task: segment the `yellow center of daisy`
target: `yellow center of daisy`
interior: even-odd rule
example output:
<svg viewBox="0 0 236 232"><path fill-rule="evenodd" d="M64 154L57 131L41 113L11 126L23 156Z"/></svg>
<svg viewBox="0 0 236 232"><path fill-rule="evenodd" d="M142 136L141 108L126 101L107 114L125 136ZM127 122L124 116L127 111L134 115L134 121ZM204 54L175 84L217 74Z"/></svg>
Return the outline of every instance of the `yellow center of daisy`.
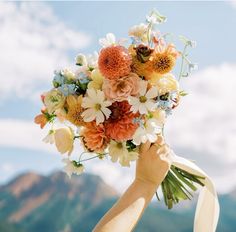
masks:
<svg viewBox="0 0 236 232"><path fill-rule="evenodd" d="M97 103L96 105L95 103L95 108L98 112L101 108L101 104Z"/></svg>
<svg viewBox="0 0 236 232"><path fill-rule="evenodd" d="M147 100L146 96L140 96L139 99L141 103L145 103Z"/></svg>

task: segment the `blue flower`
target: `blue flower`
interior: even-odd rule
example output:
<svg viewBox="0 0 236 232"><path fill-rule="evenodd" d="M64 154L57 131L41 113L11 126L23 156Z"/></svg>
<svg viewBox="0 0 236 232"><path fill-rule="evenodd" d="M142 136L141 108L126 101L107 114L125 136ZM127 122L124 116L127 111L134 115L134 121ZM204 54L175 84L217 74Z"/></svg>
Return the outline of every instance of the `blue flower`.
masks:
<svg viewBox="0 0 236 232"><path fill-rule="evenodd" d="M81 84L86 84L90 82L91 81L89 77L83 72L81 72L77 74L77 78Z"/></svg>
<svg viewBox="0 0 236 232"><path fill-rule="evenodd" d="M56 88L64 84L65 82L65 78L61 73L61 71L55 70L54 73L53 84L55 88Z"/></svg>
<svg viewBox="0 0 236 232"><path fill-rule="evenodd" d="M59 88L58 86L58 90L62 92L64 95L65 96L66 96L70 95L75 94L76 89L76 85L74 84L65 84L61 85Z"/></svg>

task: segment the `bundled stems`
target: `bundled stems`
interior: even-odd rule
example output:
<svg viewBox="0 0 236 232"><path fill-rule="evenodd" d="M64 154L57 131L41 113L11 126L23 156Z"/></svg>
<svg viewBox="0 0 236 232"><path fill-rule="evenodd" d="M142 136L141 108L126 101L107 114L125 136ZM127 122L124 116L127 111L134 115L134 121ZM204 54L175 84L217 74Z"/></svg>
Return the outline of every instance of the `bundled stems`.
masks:
<svg viewBox="0 0 236 232"><path fill-rule="evenodd" d="M164 201L169 210L170 209L173 208L173 205L178 203L181 200L191 199L193 196L191 192L189 191L196 191L197 187L193 184L198 184L202 186L204 186L203 179L204 181L204 177L199 176L192 174L189 173L183 170L172 165L166 177L163 182L162 181L161 187L163 194ZM157 193L156 192L157 199L160 200Z"/></svg>

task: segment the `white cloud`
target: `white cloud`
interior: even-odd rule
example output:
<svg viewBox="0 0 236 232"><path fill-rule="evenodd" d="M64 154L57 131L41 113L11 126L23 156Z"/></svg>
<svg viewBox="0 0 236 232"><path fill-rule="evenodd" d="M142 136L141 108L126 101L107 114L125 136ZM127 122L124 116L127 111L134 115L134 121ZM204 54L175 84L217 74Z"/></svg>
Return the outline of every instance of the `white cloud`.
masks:
<svg viewBox="0 0 236 232"><path fill-rule="evenodd" d="M168 142L180 152L187 152L186 156L196 160L200 165L204 167L206 171L212 175L218 184L218 188L224 191L224 188L229 189L236 186L236 181L232 180L230 175L236 175L236 158L235 154L236 146L236 106L235 108L236 97L235 93L236 87L236 65L232 64L223 64L218 66L209 67L204 70L198 72L188 79L183 80L184 88L190 94L183 99L178 108L169 119L167 124L166 133L168 138ZM227 178L231 179L231 184L226 186L224 180Z"/></svg>
<svg viewBox="0 0 236 232"><path fill-rule="evenodd" d="M32 94L38 93L39 89L45 84L49 84L55 68L63 67L69 64L67 53L70 49L78 50L87 46L90 42L91 38L86 33L76 31L68 27L61 21L57 18L51 8L45 3L28 2L26 3L0 2L0 65L1 78L0 93L0 99L16 96L32 98Z"/></svg>
<svg viewBox="0 0 236 232"><path fill-rule="evenodd" d="M19 148L31 150L35 150L53 153L55 153L55 149L51 146L43 142L42 139L46 136L47 132L46 130L41 130L37 125L30 121L13 119L0 119L0 126L1 130L0 137L0 147Z"/></svg>
<svg viewBox="0 0 236 232"><path fill-rule="evenodd" d="M229 3L232 7L236 9L236 1L234 0L233 1L229 1L226 3Z"/></svg>

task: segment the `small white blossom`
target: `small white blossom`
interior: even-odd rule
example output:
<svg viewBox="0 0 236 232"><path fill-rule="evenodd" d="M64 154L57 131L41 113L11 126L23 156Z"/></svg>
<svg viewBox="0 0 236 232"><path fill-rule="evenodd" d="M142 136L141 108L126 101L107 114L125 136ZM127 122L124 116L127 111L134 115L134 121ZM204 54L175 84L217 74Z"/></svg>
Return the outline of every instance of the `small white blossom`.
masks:
<svg viewBox="0 0 236 232"><path fill-rule="evenodd" d="M129 152L126 146L126 142L116 142L112 140L110 143L108 150L111 157L111 161L113 162L117 162L119 159L119 163L123 166L125 166L129 167L130 165L130 161L134 161L138 159L139 154L137 152L131 151Z"/></svg>
<svg viewBox="0 0 236 232"><path fill-rule="evenodd" d="M133 140L134 144L139 145L148 141L152 143L156 141L157 137L157 134L161 133L161 125L156 119L152 118L146 121L143 126L138 127L133 136Z"/></svg>
<svg viewBox="0 0 236 232"><path fill-rule="evenodd" d="M53 130L49 130L49 131L46 137L42 140L43 142L52 144L55 143L55 139L54 134L55 136L55 131Z"/></svg>
<svg viewBox="0 0 236 232"><path fill-rule="evenodd" d="M87 66L87 59L85 55L81 53L77 55L76 58L76 65L83 66Z"/></svg>
<svg viewBox="0 0 236 232"><path fill-rule="evenodd" d="M152 24L160 24L166 22L167 18L159 13L157 10L153 10L150 15L146 16L147 23L148 22Z"/></svg>
<svg viewBox="0 0 236 232"><path fill-rule="evenodd" d="M116 43L116 39L114 34L110 33L108 33L105 38L103 38L99 39L99 42L101 46L105 48L106 47L113 45Z"/></svg>
<svg viewBox="0 0 236 232"><path fill-rule="evenodd" d="M189 63L188 67L191 74L192 71L196 71L198 69L198 65L195 63Z"/></svg>
<svg viewBox="0 0 236 232"><path fill-rule="evenodd" d="M86 110L81 114L85 122L90 122L94 120L96 120L96 124L98 124L104 122L105 118L108 119L111 113L111 110L106 107L110 106L112 103L109 101L105 100L105 96L103 91L99 90L95 90L94 88L89 88L91 89L87 89L87 92L88 96L83 98L82 105L83 108L86 108Z"/></svg>
<svg viewBox="0 0 236 232"><path fill-rule="evenodd" d="M64 164L65 162L64 170L69 177L70 179L71 177L71 175L74 174L78 175L82 174L84 170L84 166L82 164L78 164L76 161L72 161L69 159L63 159L64 160L62 160Z"/></svg>

